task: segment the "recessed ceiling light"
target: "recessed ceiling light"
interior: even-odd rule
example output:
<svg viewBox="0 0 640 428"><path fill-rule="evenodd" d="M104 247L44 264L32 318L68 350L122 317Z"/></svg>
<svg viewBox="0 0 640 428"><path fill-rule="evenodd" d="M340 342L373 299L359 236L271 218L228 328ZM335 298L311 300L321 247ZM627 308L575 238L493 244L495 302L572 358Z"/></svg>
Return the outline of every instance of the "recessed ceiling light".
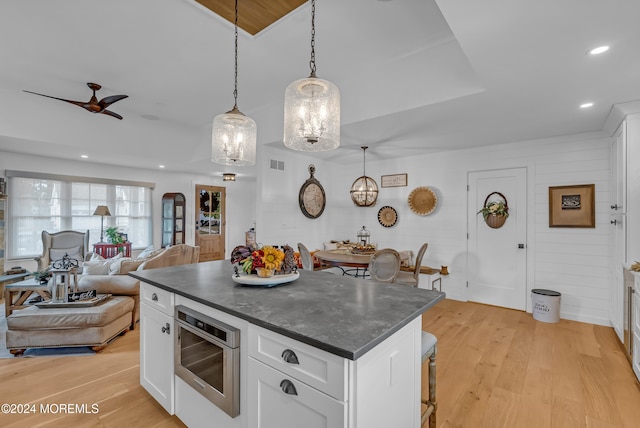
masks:
<svg viewBox="0 0 640 428"><path fill-rule="evenodd" d="M609 50L609 46L604 45L591 49L589 52L589 54L593 55L597 55L605 52Z"/></svg>
<svg viewBox="0 0 640 428"><path fill-rule="evenodd" d="M592 102L587 102L582 104L581 103L580 108L584 109L592 107L595 104Z"/></svg>
<svg viewBox="0 0 640 428"><path fill-rule="evenodd" d="M83 155L85 154L81 155L81 158L85 159L88 158L88 155Z"/></svg>
<svg viewBox="0 0 640 428"><path fill-rule="evenodd" d="M165 165L160 165L157 167L161 168L165 168Z"/></svg>

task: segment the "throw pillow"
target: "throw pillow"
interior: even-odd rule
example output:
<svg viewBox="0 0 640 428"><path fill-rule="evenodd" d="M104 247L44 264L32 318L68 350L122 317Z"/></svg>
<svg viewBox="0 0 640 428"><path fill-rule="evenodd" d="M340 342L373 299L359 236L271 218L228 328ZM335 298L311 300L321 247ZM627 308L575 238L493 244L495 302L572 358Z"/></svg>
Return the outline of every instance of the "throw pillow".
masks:
<svg viewBox="0 0 640 428"><path fill-rule="evenodd" d="M107 275L109 272L109 267L111 263L109 260L105 260L101 261L89 261L85 262L83 266L83 270L82 275Z"/></svg>
<svg viewBox="0 0 640 428"><path fill-rule="evenodd" d="M138 256L138 258L145 258L150 257L151 253L153 253L155 250L153 245L150 245L150 246L144 249Z"/></svg>
<svg viewBox="0 0 640 428"><path fill-rule="evenodd" d="M105 259L104 257L99 254L94 252L91 257L90 261L104 261Z"/></svg>
<svg viewBox="0 0 640 428"><path fill-rule="evenodd" d="M76 259L81 264L84 258L81 252L81 246L76 246L68 248L60 249L49 249L49 256L51 261L61 260L66 253L71 259Z"/></svg>

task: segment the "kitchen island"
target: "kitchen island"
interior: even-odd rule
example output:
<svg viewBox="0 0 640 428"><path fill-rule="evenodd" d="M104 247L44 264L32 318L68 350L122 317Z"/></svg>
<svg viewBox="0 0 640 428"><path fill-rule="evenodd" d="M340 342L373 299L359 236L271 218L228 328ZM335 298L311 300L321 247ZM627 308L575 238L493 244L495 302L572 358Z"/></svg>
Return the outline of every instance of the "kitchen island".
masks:
<svg viewBox="0 0 640 428"><path fill-rule="evenodd" d="M241 286L232 281L233 267L227 260L129 273L141 281L141 383L170 413L174 413L189 426L207 426L242 427L300 426L300 418L305 418L305 426L350 427L419 426L421 314L445 296L439 292L340 276L325 272L301 271L297 281L275 287ZM184 307L239 329L239 414L232 418L174 374L174 349L178 339L174 321L175 307Z"/></svg>

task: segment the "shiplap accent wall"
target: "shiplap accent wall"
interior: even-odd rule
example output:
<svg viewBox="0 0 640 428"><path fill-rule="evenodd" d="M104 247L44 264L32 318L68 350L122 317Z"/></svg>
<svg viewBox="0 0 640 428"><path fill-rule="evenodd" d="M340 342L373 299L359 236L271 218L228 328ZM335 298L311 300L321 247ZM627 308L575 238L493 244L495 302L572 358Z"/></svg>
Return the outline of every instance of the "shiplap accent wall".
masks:
<svg viewBox="0 0 640 428"><path fill-rule="evenodd" d="M423 242L430 242L422 265L437 267L448 265L451 274L443 280L443 288L449 298L466 300L467 230L467 172L520 167L527 167L527 206L529 223L527 227L527 308L531 310L530 289L545 288L562 292L560 317L610 326L608 311L610 283L609 272L609 152L611 139L596 135L586 134L535 141L520 142L466 150L455 150L400 159L375 160L373 155L367 156L366 172L380 184L380 175L408 173L408 187L381 188L376 206L369 208L354 207L349 195L350 184L361 174L361 164L349 166L333 164L323 165L319 177L327 192L327 207L322 217L316 220L305 219L297 206L297 191L304 181L309 155L302 162L288 161L300 170L285 179L294 183L284 183L267 176L269 184L263 183L263 192L268 186L271 191L268 203L270 215L287 212L287 229L277 228L272 233L263 229L261 235L276 243L282 237L291 242L304 241L310 249L321 248L323 242L332 239L356 239L356 233L364 224L371 232L371 240L382 247L416 251ZM552 186L595 183L596 193L596 229L548 228L548 187ZM407 196L417 186L430 186L438 196L438 207L431 215L422 217L411 212L407 204ZM393 228L383 228L377 221L378 209L388 204L398 211L399 221ZM281 185L287 192L274 191L279 194L277 201L272 192ZM375 146L370 146L369 152L375 153ZM257 206L266 207L260 199Z"/></svg>

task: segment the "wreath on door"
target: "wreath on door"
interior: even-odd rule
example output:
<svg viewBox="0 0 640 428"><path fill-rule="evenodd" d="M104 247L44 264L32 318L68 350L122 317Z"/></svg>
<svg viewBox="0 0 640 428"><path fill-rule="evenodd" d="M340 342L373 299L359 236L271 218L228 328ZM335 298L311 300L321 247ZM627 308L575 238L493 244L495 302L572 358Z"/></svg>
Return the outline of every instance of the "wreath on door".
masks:
<svg viewBox="0 0 640 428"><path fill-rule="evenodd" d="M492 228L499 228L504 225L509 214L509 210L506 197L501 192L491 192L485 199L483 207L477 214L483 213L482 214L486 224ZM497 195L497 198L494 196Z"/></svg>

